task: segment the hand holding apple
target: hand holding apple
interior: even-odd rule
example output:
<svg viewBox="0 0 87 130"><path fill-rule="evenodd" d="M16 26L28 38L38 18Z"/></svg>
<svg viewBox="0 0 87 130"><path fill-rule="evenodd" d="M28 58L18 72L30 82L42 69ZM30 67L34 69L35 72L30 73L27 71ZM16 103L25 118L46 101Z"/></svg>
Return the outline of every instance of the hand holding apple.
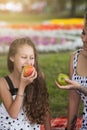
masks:
<svg viewBox="0 0 87 130"><path fill-rule="evenodd" d="M76 90L81 90L81 86L77 81L71 80L68 78L65 80L67 81L66 85L61 85L56 79L55 82L56 86L61 89L69 90L74 89L72 90L78 89ZM83 87L82 86L82 88L83 88Z"/></svg>
<svg viewBox="0 0 87 130"><path fill-rule="evenodd" d="M35 68L31 65L26 65L28 66L24 66L23 70L24 68L24 74L23 72L24 77L26 77L30 76L33 72Z"/></svg>
<svg viewBox="0 0 87 130"><path fill-rule="evenodd" d="M67 74L61 73L60 73L57 78L57 82L61 85L67 85L67 81L66 83L65 79L69 79L69 76Z"/></svg>

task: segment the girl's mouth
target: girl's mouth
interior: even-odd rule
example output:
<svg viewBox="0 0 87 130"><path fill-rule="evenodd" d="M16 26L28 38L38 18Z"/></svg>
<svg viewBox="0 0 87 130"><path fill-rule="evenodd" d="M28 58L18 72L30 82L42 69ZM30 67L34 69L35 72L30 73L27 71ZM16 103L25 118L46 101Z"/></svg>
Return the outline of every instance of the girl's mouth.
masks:
<svg viewBox="0 0 87 130"><path fill-rule="evenodd" d="M87 51L87 45L82 47L84 48L83 49L86 51Z"/></svg>
<svg viewBox="0 0 87 130"><path fill-rule="evenodd" d="M22 66L22 70L24 67L25 66Z"/></svg>

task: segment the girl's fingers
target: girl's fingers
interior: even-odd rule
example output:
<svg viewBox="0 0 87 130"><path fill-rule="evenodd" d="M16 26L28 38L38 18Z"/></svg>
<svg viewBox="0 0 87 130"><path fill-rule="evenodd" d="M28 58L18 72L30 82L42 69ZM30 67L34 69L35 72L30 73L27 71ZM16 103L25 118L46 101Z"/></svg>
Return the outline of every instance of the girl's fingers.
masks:
<svg viewBox="0 0 87 130"><path fill-rule="evenodd" d="M58 88L63 89L71 89L71 86L69 85L62 85L64 86L60 85L56 80L55 82Z"/></svg>
<svg viewBox="0 0 87 130"><path fill-rule="evenodd" d="M60 88L61 88L60 84L55 80L56 85Z"/></svg>

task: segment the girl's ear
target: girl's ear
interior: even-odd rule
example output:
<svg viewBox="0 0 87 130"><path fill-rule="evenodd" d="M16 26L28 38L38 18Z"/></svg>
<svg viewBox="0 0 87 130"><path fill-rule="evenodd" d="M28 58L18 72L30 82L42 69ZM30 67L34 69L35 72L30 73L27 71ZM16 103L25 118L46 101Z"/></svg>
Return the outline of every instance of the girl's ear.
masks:
<svg viewBox="0 0 87 130"><path fill-rule="evenodd" d="M8 59L10 59L10 61L14 62L14 56L12 56Z"/></svg>

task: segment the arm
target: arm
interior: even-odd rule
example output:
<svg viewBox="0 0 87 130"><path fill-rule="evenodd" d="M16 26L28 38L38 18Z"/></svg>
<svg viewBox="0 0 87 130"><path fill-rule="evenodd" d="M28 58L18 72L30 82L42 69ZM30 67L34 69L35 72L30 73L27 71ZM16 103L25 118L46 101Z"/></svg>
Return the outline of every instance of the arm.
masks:
<svg viewBox="0 0 87 130"><path fill-rule="evenodd" d="M81 86L81 85L77 87L77 91L78 90L83 93L87 96L87 87L83 86Z"/></svg>
<svg viewBox="0 0 87 130"><path fill-rule="evenodd" d="M49 111L47 111L44 117L44 126L45 130L51 130L51 120Z"/></svg>
<svg viewBox="0 0 87 130"><path fill-rule="evenodd" d="M67 129L70 130L74 130L76 121L77 119L78 112L79 108L80 100L80 95L74 90L69 90L69 97L68 110L68 118ZM70 79L72 77L73 71L73 63L74 55L72 55L70 59L69 65L69 69Z"/></svg>
<svg viewBox="0 0 87 130"><path fill-rule="evenodd" d="M68 118L67 129L70 130L74 130L76 122L77 119L79 106L80 102L80 98L76 91L72 90L70 90L69 93L69 97L68 110Z"/></svg>
<svg viewBox="0 0 87 130"><path fill-rule="evenodd" d="M3 103L8 113L12 118L16 118L22 106L23 99L24 98L20 96L16 96L15 100L13 100L12 96L9 90L9 88L7 84L7 83L4 78L1 78L0 83L0 96Z"/></svg>
<svg viewBox="0 0 87 130"><path fill-rule="evenodd" d="M37 73L35 72L34 74L26 78L25 79L22 75L21 77L18 88L18 93L15 99L13 99L11 93L10 93L8 85L4 78L1 78L0 81L0 96L3 103L7 111L10 116L10 117L15 118L17 118L21 108L22 108L23 102L23 100L24 96L23 98L25 87L29 84L37 77Z"/></svg>
<svg viewBox="0 0 87 130"><path fill-rule="evenodd" d="M78 112L80 101L80 97L75 90L69 90L69 100L68 109L68 119L67 130L74 130L77 118ZM64 89L68 89L66 90L71 89L75 87L71 87L74 85L60 86L56 81L56 85L60 88ZM69 80L72 82L73 82L75 81ZM77 88L78 87L74 88L77 89ZM76 83L78 84L77 81ZM83 87L82 88L83 90Z"/></svg>
<svg viewBox="0 0 87 130"><path fill-rule="evenodd" d="M87 87L83 86L80 85L77 81L73 81L69 79L65 79L67 83L68 84L63 86L61 85L56 81L55 82L57 87L61 89L70 90L78 90L86 95L87 95Z"/></svg>
<svg viewBox="0 0 87 130"><path fill-rule="evenodd" d="M47 110L44 116L44 126L45 130L51 130L51 122L50 111L48 107L48 112ZM45 78L45 76L43 72L42 71L42 76L44 80Z"/></svg>

